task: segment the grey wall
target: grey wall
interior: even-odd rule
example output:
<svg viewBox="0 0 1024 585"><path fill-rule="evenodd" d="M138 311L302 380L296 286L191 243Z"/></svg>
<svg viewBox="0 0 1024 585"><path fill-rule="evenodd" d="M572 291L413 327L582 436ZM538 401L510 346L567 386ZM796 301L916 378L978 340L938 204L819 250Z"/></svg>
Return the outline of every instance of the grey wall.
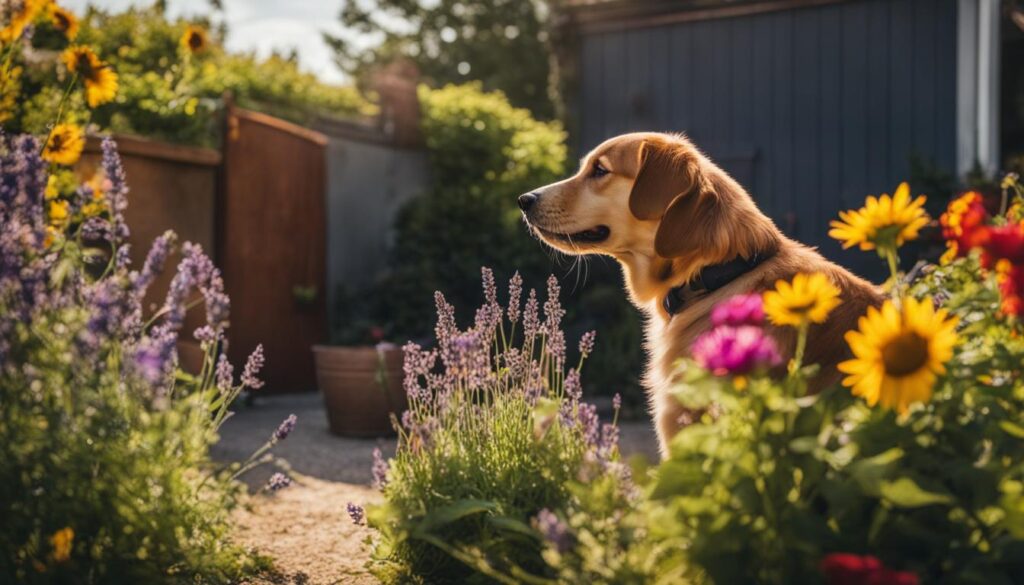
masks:
<svg viewBox="0 0 1024 585"><path fill-rule="evenodd" d="M384 143L343 136L329 136L327 151L327 254L328 312L333 313L335 296L339 283L354 290L380 276L393 235L393 226L396 213L406 201L422 193L428 184L428 169L425 155L422 151L396 148Z"/></svg>
<svg viewBox="0 0 1024 585"><path fill-rule="evenodd" d="M857 0L837 4L615 32L585 34L582 42L579 146L584 152L607 137L633 130L683 131L750 190L763 210L792 237L820 247L825 254L848 265L860 267L875 261L864 253L844 252L827 235L828 223L842 209L860 205L867 194L890 193L900 181L909 179L911 153L916 153L949 171L955 170L956 128L956 0Z"/></svg>

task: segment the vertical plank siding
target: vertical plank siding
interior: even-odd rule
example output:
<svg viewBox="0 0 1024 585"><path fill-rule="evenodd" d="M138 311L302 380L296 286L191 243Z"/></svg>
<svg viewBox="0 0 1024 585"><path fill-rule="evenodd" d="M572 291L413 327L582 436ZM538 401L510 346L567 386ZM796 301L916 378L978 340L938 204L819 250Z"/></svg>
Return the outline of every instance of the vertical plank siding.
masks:
<svg viewBox="0 0 1024 585"><path fill-rule="evenodd" d="M623 31L585 33L582 46L581 123L578 145L585 150L621 132L647 130L684 132L750 190L763 210L787 233L822 250L826 255L855 268L873 260L861 254L844 252L827 237L827 224L840 210L857 204L867 195L890 191L909 176L912 155L948 171L954 171L956 142L956 0L853 0L842 3Z"/></svg>

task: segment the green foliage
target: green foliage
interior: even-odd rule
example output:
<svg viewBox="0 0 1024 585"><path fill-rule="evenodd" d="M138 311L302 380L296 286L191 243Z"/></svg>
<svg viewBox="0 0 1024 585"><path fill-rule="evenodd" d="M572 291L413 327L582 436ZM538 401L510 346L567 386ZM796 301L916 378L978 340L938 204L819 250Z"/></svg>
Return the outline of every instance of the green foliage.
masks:
<svg viewBox="0 0 1024 585"><path fill-rule="evenodd" d="M502 91L515 106L526 108L539 118L548 119L553 117L557 100L553 95L549 17L553 2L546 0L493 0L488 2L468 3L449 0L428 3L411 0L374 0L370 2L343 2L340 19L345 32L337 37L326 33L325 40L335 51L337 62L342 69L358 78L399 57L411 58L427 80L438 85L479 81L487 91ZM365 47L365 38L375 35L381 37L379 44L370 48Z"/></svg>
<svg viewBox="0 0 1024 585"><path fill-rule="evenodd" d="M277 55L261 60L254 55L229 53L217 43L219 35L203 20L168 19L159 3L149 7L133 7L117 13L90 6L81 22L81 30L74 43L90 46L119 76L119 90L115 100L90 112L79 97L66 105L64 120L81 124L90 121L104 129L180 143L215 146L219 130L218 113L223 95L230 93L239 105L265 112L302 124L310 122L320 115L353 116L372 114L375 109L352 87L331 86L300 70L295 59ZM7 126L8 131L42 132L53 117L68 80L61 68L55 66L56 55L69 43L51 35L35 46L32 59L26 59L17 114ZM207 46L194 52L182 46L181 39L190 24L202 28L210 38Z"/></svg>
<svg viewBox="0 0 1024 585"><path fill-rule="evenodd" d="M334 337L337 343L366 338L365 330L377 324L390 339L422 339L430 333L433 291L444 291L455 307L476 306L480 294L474 283L481 264L492 268L503 278L518 270L527 281L540 281L553 269L543 245L535 240L524 226L516 202L517 195L559 179L566 173L565 133L557 122L538 122L526 110L512 107L501 93L484 93L478 83L435 89L421 87L422 129L430 161L431 183L425 194L413 200L401 211L395 226L396 238L387 276L369 291L342 291ZM578 260L575 293L581 300L569 306L570 333L577 335L592 328L601 331L602 340L587 372L600 382L595 385L598 392L636 394L642 352L638 314L624 297L617 268L600 262L591 272L586 260ZM472 314L462 313L459 318L470 319Z"/></svg>
<svg viewBox="0 0 1024 585"><path fill-rule="evenodd" d="M905 293L920 299L938 299L960 321L958 345L933 389L931 399L901 415L871 406L835 385L818 395L804 396L805 381L816 373L813 365L779 381L756 375L742 383L708 372L690 360L682 367L676 396L686 407L706 410L701 422L684 428L672 439L669 458L648 473L643 498L634 511L616 513L598 484L580 492L567 513L578 545L569 553L551 558L563 582L621 583L676 582L731 584L824 582L819 563L831 552L876 555L888 567L914 573L922 583L1018 583L1024 580L1024 341L1020 321L1000 313L1000 292L995 275L982 271L977 254L929 270Z"/></svg>
<svg viewBox="0 0 1024 585"><path fill-rule="evenodd" d="M552 531L535 518L544 510L564 510L576 483L598 481L624 503L629 484L617 455L617 432L613 424L600 427L594 408L580 401L579 368L566 368L564 354L565 339L559 328L558 287L553 277L550 281L543 325L539 327L536 298L523 312L516 297L508 313L498 304L489 271L484 273L491 293L474 326L463 333L455 327L452 308L440 297L438 301L438 348L427 352L416 346L406 346L406 361L410 409L402 418L398 447L386 473L378 473L385 502L366 511L370 526L377 530L371 569L384 583L508 583L544 581L551 573L545 560L545 537ZM522 314L522 333L516 320L505 321L503 314Z"/></svg>

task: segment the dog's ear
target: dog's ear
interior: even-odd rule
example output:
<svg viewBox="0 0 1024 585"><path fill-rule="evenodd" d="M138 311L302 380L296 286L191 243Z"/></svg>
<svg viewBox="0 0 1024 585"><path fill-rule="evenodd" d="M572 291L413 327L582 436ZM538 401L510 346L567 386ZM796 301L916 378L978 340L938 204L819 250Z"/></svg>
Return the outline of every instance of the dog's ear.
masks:
<svg viewBox="0 0 1024 585"><path fill-rule="evenodd" d="M665 258L679 257L691 252L698 253L708 242L703 241L715 227L711 216L715 211L716 198L701 170L698 155L685 145L666 142L645 141L640 148L640 167L630 195L629 204L631 212L639 219L650 220L661 219L655 238L655 250L658 255Z"/></svg>
<svg viewBox="0 0 1024 585"><path fill-rule="evenodd" d="M682 145L663 141L644 140L639 149L639 169L629 197L629 209L636 218L644 220L656 220L663 216L671 202L678 196L686 195L699 188L701 179L696 156Z"/></svg>

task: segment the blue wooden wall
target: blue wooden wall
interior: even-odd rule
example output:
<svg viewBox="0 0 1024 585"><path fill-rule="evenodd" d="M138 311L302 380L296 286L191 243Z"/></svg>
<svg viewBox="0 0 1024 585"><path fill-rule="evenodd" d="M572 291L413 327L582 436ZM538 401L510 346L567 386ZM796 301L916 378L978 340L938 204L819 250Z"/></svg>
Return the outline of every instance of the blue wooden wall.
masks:
<svg viewBox="0 0 1024 585"><path fill-rule="evenodd" d="M637 130L682 131L750 190L762 209L790 236L818 247L828 256L856 269L875 261L865 253L844 252L827 237L828 223L840 210L860 205L867 194L890 193L900 181L909 179L912 152L950 172L955 168L956 136L956 0L856 0L836 4L622 31L583 34L581 59L580 132L576 142L582 153L610 136Z"/></svg>

